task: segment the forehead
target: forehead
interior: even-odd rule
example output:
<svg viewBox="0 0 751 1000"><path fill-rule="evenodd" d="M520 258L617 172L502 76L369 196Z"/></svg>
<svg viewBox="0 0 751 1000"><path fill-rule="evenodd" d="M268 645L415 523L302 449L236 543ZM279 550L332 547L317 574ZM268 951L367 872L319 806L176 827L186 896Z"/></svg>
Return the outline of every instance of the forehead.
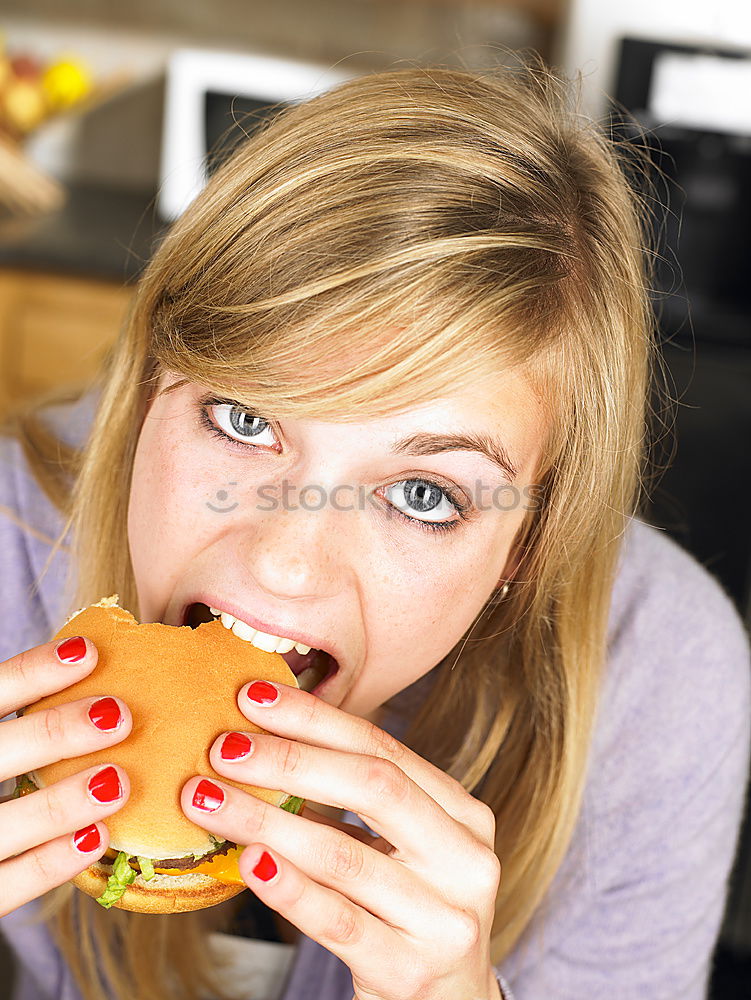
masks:
<svg viewBox="0 0 751 1000"><path fill-rule="evenodd" d="M520 446L544 430L544 413L539 398L526 378L518 373L506 373L478 380L469 384L457 384L453 390L426 401L417 401L413 407L397 411L380 419L366 422L371 426L380 428L387 435L400 436L410 430L423 430L431 432L454 432L458 430L513 437Z"/></svg>
<svg viewBox="0 0 751 1000"><path fill-rule="evenodd" d="M539 394L527 375L518 370L486 377L467 384L457 384L455 390L373 423L379 425L391 441L413 432L424 431L444 434L467 433L491 437L499 442L522 474L531 474L541 454L548 427L546 412Z"/></svg>

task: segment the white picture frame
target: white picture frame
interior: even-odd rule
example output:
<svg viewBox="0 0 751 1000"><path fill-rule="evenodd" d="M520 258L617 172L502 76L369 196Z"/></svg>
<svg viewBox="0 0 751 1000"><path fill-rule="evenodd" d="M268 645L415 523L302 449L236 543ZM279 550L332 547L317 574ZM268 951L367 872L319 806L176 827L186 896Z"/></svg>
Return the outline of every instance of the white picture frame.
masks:
<svg viewBox="0 0 751 1000"><path fill-rule="evenodd" d="M204 124L205 94L215 92L267 102L297 103L313 97L357 74L316 64L254 54L187 48L177 48L170 54L167 67L157 210L162 219L172 221L180 215L206 184L208 177L206 162L206 140Z"/></svg>

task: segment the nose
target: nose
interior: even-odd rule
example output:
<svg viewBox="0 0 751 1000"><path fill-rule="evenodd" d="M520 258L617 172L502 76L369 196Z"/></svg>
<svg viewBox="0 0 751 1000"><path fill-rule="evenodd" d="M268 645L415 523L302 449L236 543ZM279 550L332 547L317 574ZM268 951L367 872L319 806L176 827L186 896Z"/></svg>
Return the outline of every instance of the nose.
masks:
<svg viewBox="0 0 751 1000"><path fill-rule="evenodd" d="M319 502L303 506L299 503L279 503L273 510L255 511L244 523L237 539L237 555L241 566L255 581L259 589L279 599L321 598L334 595L347 586L348 573L343 543L346 539L345 525L334 522L337 512Z"/></svg>

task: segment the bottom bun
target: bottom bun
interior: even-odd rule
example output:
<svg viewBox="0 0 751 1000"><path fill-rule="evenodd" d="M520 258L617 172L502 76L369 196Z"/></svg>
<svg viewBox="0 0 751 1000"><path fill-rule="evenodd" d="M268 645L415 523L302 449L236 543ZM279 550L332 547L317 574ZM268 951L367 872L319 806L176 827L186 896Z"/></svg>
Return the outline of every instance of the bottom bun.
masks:
<svg viewBox="0 0 751 1000"><path fill-rule="evenodd" d="M134 882L127 886L122 897L113 903L113 907L135 912L162 914L192 911L215 905L235 896L244 890L247 886L221 882L208 875L197 873L187 873L183 875L155 874L147 883L139 873ZM72 880L77 887L87 894L96 898L104 892L113 867L97 862Z"/></svg>

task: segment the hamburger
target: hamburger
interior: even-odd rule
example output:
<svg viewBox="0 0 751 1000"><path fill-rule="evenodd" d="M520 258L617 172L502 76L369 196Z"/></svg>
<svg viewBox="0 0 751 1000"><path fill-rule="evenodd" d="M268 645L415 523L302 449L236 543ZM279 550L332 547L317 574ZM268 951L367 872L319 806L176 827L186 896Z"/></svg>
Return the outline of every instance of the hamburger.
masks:
<svg viewBox="0 0 751 1000"><path fill-rule="evenodd" d="M186 780L197 773L212 776L289 811L299 813L304 802L281 791L246 785L216 774L209 761L208 748L223 731L238 729L260 733L265 731L248 720L236 705L237 692L249 681L261 679L298 687L297 677L281 654L264 652L225 628L221 621L200 612L181 627L155 623L139 624L129 612L119 606L117 593L73 614L54 639L83 635L92 639L98 650L98 664L88 676L61 691L42 698L18 714L29 714L80 698L116 695L129 706L133 720L132 732L123 742L90 754L55 762L16 779L16 795L26 794L78 772L104 759L122 766L130 778L131 794L125 804L105 821L110 833L110 846L101 859L73 879L74 884L104 906L149 913L171 913L205 908L232 897L245 888L237 863L243 845L219 839L187 818L180 807L179 793Z"/></svg>

